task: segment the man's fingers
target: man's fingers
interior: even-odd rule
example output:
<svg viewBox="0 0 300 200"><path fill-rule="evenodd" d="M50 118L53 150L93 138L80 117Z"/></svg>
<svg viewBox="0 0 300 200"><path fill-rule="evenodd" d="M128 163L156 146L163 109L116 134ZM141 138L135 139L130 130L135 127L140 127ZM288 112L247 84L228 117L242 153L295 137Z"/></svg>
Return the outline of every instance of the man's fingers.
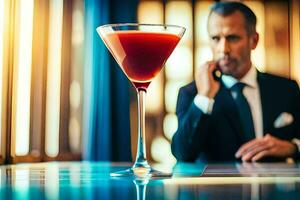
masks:
<svg viewBox="0 0 300 200"><path fill-rule="evenodd" d="M251 149L258 145L261 141L261 139L254 139L250 141L241 146L237 152L236 151L235 157L238 158L239 158Z"/></svg>
<svg viewBox="0 0 300 200"><path fill-rule="evenodd" d="M255 139L248 142L241 146L237 152L235 153L236 158L242 158L243 161L252 161L254 162L259 160L267 156L283 157L292 155L295 150L295 148L290 142L278 139L273 136L272 137L269 133L262 138L260 139Z"/></svg>
<svg viewBox="0 0 300 200"><path fill-rule="evenodd" d="M266 150L260 152L253 157L252 158L251 160L254 162L255 162L263 158L264 157L272 155L272 150L270 149Z"/></svg>
<svg viewBox="0 0 300 200"><path fill-rule="evenodd" d="M215 61L212 61L208 62L208 70L209 72L213 72L216 68L217 64Z"/></svg>
<svg viewBox="0 0 300 200"><path fill-rule="evenodd" d="M196 68L195 79L196 80L201 79L199 80L205 81L209 80L208 76L209 78L211 74L211 72L210 72L212 67L213 67L212 61L210 61L205 63L204 64L199 66L199 67Z"/></svg>
<svg viewBox="0 0 300 200"><path fill-rule="evenodd" d="M195 80L198 94L203 95L209 98L214 98L219 89L220 85L214 78L213 75L213 71L216 67L216 62L214 61L208 61L210 62L206 62L198 67L197 67L195 75Z"/></svg>
<svg viewBox="0 0 300 200"><path fill-rule="evenodd" d="M241 157L252 149L256 147L257 145L266 144L267 144L270 149L273 145L274 147L274 136L273 138L270 134L266 134L263 138L255 139L252 140L248 142L241 146L237 152L236 152L235 156L236 158L240 158Z"/></svg>
<svg viewBox="0 0 300 200"><path fill-rule="evenodd" d="M245 144L245 146L240 153L243 161L255 161L260 159L265 156L270 155L273 149L276 145L275 143L276 143L272 137L268 136L265 137L261 139L257 139L248 143Z"/></svg>
<svg viewBox="0 0 300 200"><path fill-rule="evenodd" d="M243 155L242 156L242 160L244 161L248 161L253 160L251 159L259 153L266 150L270 149L272 147L267 143L261 143L255 147L251 149Z"/></svg>

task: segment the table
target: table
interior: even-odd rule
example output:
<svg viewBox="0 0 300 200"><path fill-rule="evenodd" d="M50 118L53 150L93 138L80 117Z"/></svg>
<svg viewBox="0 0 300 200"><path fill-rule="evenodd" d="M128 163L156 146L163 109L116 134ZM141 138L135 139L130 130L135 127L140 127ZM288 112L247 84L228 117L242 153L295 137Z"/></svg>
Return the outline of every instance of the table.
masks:
<svg viewBox="0 0 300 200"><path fill-rule="evenodd" d="M127 178L111 178L109 175L110 172L124 169L130 166L130 163L88 162L56 162L32 163L0 166L0 199L100 199L126 199L130 200L139 199L180 199L184 200L195 199L207 200L220 199L232 199L253 200L268 199L273 200L280 199L300 199L300 164L270 163L261 164L257 163L245 163L197 164L181 163L174 165L153 165L156 169L173 172L173 177L164 179L134 180Z"/></svg>

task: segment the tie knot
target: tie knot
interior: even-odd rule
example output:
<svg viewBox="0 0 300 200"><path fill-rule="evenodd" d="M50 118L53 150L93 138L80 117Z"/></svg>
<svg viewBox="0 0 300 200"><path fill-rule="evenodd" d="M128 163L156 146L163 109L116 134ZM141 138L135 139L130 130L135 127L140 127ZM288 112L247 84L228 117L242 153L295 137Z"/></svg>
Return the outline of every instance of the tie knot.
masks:
<svg viewBox="0 0 300 200"><path fill-rule="evenodd" d="M233 85L231 89L234 91L238 92L242 92L244 88L246 85L246 84L241 82L237 82L234 86Z"/></svg>

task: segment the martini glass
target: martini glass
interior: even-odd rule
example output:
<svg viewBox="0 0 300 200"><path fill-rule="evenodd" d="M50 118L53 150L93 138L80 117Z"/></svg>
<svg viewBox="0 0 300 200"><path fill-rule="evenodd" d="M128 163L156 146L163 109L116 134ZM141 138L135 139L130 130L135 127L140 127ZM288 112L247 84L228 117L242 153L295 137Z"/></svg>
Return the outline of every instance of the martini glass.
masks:
<svg viewBox="0 0 300 200"><path fill-rule="evenodd" d="M101 26L97 28L97 31L103 41L124 73L128 78L136 89L137 93L138 107L138 133L137 152L135 162L132 167L126 170L112 173L109 175L120 177L146 178L153 177L168 177L172 174L158 171L151 168L147 161L145 143L145 97L148 87L152 80L156 77L163 67L166 61L177 45L185 32L185 28L180 26L172 25L142 24L110 24Z"/></svg>

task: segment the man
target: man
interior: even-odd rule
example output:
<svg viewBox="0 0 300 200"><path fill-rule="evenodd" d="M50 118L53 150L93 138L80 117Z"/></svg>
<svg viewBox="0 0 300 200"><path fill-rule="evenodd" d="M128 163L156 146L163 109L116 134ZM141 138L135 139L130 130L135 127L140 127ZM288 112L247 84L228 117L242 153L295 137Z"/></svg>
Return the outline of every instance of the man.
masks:
<svg viewBox="0 0 300 200"><path fill-rule="evenodd" d="M172 152L178 161L234 161L238 160L249 161L265 161L284 160L290 157L297 159L299 155L298 147L300 136L300 95L299 88L296 82L288 79L257 71L251 62L251 51L256 48L259 36L256 30L256 16L248 7L241 3L235 2L219 2L212 7L208 20L208 31L210 38L210 43L215 60L210 61L199 67L195 74L195 81L180 89L177 103L178 129L172 140ZM221 71L223 75L219 81L214 75L216 70Z"/></svg>

